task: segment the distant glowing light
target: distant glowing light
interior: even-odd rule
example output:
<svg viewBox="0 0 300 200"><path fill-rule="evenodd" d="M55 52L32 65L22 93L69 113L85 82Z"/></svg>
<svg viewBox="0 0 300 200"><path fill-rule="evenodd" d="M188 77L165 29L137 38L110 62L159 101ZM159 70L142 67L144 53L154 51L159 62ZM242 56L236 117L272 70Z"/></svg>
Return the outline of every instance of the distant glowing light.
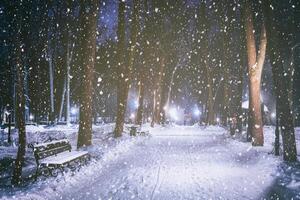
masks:
<svg viewBox="0 0 300 200"><path fill-rule="evenodd" d="M34 116L31 114L30 113L29 119L32 120L34 119Z"/></svg>
<svg viewBox="0 0 300 200"><path fill-rule="evenodd" d="M200 116L201 113L199 109L195 109L193 113L195 116Z"/></svg>
<svg viewBox="0 0 300 200"><path fill-rule="evenodd" d="M133 112L130 116L130 119L134 120L133 119L135 118L135 114Z"/></svg>
<svg viewBox="0 0 300 200"><path fill-rule="evenodd" d="M175 108L171 108L169 111L169 113L170 117L174 120L178 120L178 116L177 109Z"/></svg>
<svg viewBox="0 0 300 200"><path fill-rule="evenodd" d="M72 115L76 115L78 112L78 108L76 107L72 107L71 109L71 113Z"/></svg>
<svg viewBox="0 0 300 200"><path fill-rule="evenodd" d="M220 118L216 118L216 120L219 124L220 121Z"/></svg>
<svg viewBox="0 0 300 200"><path fill-rule="evenodd" d="M271 113L271 117L274 118L276 117L276 113Z"/></svg>
<svg viewBox="0 0 300 200"><path fill-rule="evenodd" d="M135 100L134 103L134 107L137 108L139 107L139 103L138 100Z"/></svg>

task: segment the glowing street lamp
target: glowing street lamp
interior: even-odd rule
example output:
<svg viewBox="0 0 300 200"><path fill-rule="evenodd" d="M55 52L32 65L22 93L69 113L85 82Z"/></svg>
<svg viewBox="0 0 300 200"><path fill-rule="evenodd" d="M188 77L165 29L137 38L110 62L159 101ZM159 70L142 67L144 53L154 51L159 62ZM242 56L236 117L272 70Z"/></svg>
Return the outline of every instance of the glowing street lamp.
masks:
<svg viewBox="0 0 300 200"><path fill-rule="evenodd" d="M71 114L73 115L77 115L78 111L77 107L72 107L71 110Z"/></svg>
<svg viewBox="0 0 300 200"><path fill-rule="evenodd" d="M169 110L169 114L172 119L176 121L178 120L178 116L176 108L172 108Z"/></svg>
<svg viewBox="0 0 300 200"><path fill-rule="evenodd" d="M130 119L133 120L134 120L135 116L135 114L133 113L130 115Z"/></svg>
<svg viewBox="0 0 300 200"><path fill-rule="evenodd" d="M30 113L29 119L31 122L34 118L35 117L31 114Z"/></svg>
<svg viewBox="0 0 300 200"><path fill-rule="evenodd" d="M199 109L198 108L194 110L193 114L198 117L198 115L199 117L201 113Z"/></svg>
<svg viewBox="0 0 300 200"><path fill-rule="evenodd" d="M271 113L271 116L274 120L276 117L276 113Z"/></svg>

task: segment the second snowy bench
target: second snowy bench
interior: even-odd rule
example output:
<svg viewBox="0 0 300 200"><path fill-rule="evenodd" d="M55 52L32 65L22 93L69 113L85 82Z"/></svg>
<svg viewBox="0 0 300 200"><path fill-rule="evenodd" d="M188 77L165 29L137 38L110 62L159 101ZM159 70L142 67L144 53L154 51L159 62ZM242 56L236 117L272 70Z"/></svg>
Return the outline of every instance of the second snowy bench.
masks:
<svg viewBox="0 0 300 200"><path fill-rule="evenodd" d="M74 169L78 166L86 163L90 158L90 156L87 151L73 151L70 144L68 140L65 139L61 140L57 140L45 143L35 144L31 144L30 146L33 150L36 161L37 167L35 177L37 177L39 173L45 176L57 176L59 171L63 173L66 168Z"/></svg>

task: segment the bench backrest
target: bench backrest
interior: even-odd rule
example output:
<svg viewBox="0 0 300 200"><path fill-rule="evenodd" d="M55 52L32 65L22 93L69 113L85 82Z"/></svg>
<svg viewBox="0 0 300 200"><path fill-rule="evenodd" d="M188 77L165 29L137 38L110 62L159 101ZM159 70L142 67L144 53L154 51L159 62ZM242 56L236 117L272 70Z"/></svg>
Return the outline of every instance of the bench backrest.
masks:
<svg viewBox="0 0 300 200"><path fill-rule="evenodd" d="M53 141L45 143L38 144L32 145L33 151L34 151L34 155L37 160L41 159L54 155L61 153L65 151L71 151L71 146L68 140L55 140L57 141Z"/></svg>

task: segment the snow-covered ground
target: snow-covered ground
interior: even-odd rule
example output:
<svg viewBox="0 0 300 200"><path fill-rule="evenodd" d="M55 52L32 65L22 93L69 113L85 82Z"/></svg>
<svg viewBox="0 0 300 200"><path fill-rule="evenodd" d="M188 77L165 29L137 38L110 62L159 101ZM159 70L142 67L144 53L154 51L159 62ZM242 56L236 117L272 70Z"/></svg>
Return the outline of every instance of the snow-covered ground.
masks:
<svg viewBox="0 0 300 200"><path fill-rule="evenodd" d="M5 199L173 199L269 199L273 198L286 199L300 199L300 164L288 165L283 163L281 159L270 154L274 137L274 131L272 127L265 127L265 147L253 147L248 143L243 142L242 137L234 138L228 135L227 131L220 127L201 127L197 126L189 127L176 126L172 127L158 127L150 130L151 137L140 137L132 138L126 135L121 139L113 139L110 133L114 125L94 126L93 146L88 149L95 158L91 163L75 174L71 173L54 178L42 179L18 189L5 187L0 189L0 198ZM76 144L76 127L49 129L54 132L60 132L70 140L72 144ZM300 146L300 129L297 128L297 139L298 153ZM41 140L39 135L32 141ZM2 148L0 154L8 152ZM42 133L46 130L37 130Z"/></svg>

